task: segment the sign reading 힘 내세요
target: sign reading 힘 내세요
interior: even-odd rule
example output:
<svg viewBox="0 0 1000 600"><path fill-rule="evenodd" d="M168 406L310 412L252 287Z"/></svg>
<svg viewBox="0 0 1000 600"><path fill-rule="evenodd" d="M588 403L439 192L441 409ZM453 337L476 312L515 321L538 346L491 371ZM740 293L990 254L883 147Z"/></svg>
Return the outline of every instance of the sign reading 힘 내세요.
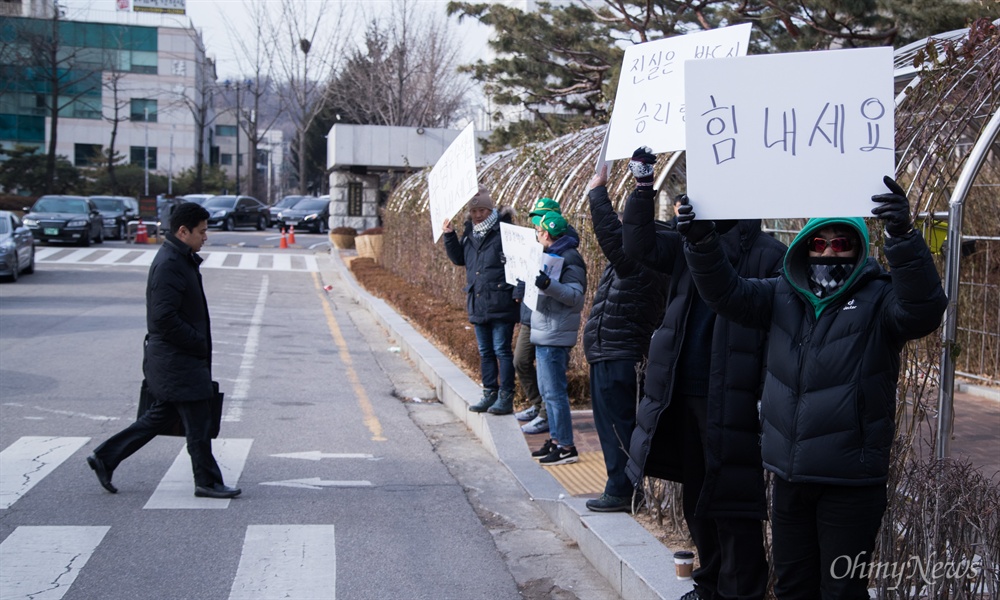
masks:
<svg viewBox="0 0 1000 600"><path fill-rule="evenodd" d="M177 14L186 14L185 0L132 0L133 12L147 12Z"/></svg>
<svg viewBox="0 0 1000 600"><path fill-rule="evenodd" d="M887 193L882 177L895 175L893 61L892 48L871 48L764 55L708 61L688 61L685 86L688 195L699 219L840 217L871 216L873 194Z"/></svg>
<svg viewBox="0 0 1000 600"><path fill-rule="evenodd" d="M606 159L629 158L638 146L648 146L656 153L685 149L684 72L686 61L701 59L718 59L746 55L752 25L747 23L739 25L667 38L630 46L625 51L613 110L606 139Z"/></svg>

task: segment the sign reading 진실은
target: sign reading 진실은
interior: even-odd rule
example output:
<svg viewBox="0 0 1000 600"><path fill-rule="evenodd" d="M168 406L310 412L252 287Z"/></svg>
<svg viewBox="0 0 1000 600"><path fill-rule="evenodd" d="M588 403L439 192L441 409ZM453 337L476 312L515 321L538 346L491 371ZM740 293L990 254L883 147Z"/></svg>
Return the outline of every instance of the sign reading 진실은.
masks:
<svg viewBox="0 0 1000 600"><path fill-rule="evenodd" d="M895 176L893 58L891 47L786 53L706 61L689 61L686 67L686 126L687 193L699 219L726 219L834 217L871 217L872 195L886 193L883 176Z"/></svg>
<svg viewBox="0 0 1000 600"><path fill-rule="evenodd" d="M148 12L170 14L186 14L186 0L132 0L133 12Z"/></svg>

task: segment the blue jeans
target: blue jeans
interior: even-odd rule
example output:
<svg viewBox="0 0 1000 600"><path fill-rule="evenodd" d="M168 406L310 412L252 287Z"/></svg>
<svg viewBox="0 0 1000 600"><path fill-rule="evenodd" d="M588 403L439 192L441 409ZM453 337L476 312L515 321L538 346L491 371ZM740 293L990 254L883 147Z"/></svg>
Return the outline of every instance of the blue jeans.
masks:
<svg viewBox="0 0 1000 600"><path fill-rule="evenodd" d="M513 362L512 337L515 323L491 321L483 324L474 324L479 353L481 358L481 374L483 388L489 390L497 390L499 381L499 390L513 394L515 386L515 372Z"/></svg>
<svg viewBox="0 0 1000 600"><path fill-rule="evenodd" d="M564 447L574 446L568 391L567 372L569 355L571 347L550 346L536 345L535 348L539 388L546 408L550 429L550 437Z"/></svg>

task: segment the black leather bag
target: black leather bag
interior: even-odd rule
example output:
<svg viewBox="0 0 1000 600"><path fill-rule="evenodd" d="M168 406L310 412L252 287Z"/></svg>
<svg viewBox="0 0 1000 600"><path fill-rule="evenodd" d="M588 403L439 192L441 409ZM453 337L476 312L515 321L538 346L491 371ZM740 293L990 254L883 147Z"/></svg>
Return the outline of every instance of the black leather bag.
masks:
<svg viewBox="0 0 1000 600"><path fill-rule="evenodd" d="M219 435L221 424L222 407L225 394L220 391L218 382L212 381L213 397L211 401L211 416L210 437L215 440ZM137 418L141 418L157 401L150 391L146 379L141 382L139 402L137 413ZM179 418L170 430L163 433L163 435L167 435L185 437L185 432L183 423Z"/></svg>

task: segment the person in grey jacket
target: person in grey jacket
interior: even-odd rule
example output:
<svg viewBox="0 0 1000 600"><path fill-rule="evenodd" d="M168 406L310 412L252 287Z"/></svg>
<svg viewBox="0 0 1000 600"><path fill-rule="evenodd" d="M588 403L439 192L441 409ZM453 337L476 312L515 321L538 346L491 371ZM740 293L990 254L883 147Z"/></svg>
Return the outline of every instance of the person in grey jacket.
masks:
<svg viewBox="0 0 1000 600"><path fill-rule="evenodd" d="M478 403L469 406L469 411L503 415L512 413L515 382L512 343L514 327L520 316L520 309L513 296L514 286L506 283L500 227L501 222L511 223L512 211L507 207L497 210L486 187L480 184L479 190L469 202L469 217L466 221L463 235L460 240L452 227L450 218L443 223L444 243L447 255L453 264L466 267L466 304L469 320L473 324L480 354L483 394Z"/></svg>
<svg viewBox="0 0 1000 600"><path fill-rule="evenodd" d="M183 423L194 475L195 497L232 498L242 493L239 488L226 486L220 469L212 453L212 426L211 401L215 393L211 375L212 343L209 314L199 269L202 260L197 253L207 239L208 211L195 203L182 203L171 214L170 231L151 264L146 287L147 335L144 351L143 370L150 392L156 401L138 420L97 447L86 460L107 492L116 493L117 489L111 482L112 474L119 464L158 435L172 431L178 420Z"/></svg>
<svg viewBox="0 0 1000 600"><path fill-rule="evenodd" d="M550 427L550 436L539 450L531 454L543 464L556 465L578 462L578 454L574 444L568 393L567 373L570 350L576 344L586 288L586 264L577 249L578 239L567 235L568 223L560 213L550 212L532 219L538 240L544 248L546 253L561 256L563 264L558 278L552 278L542 269L534 281L538 291L537 305L531 316L531 341L535 346L539 387L546 406Z"/></svg>
<svg viewBox="0 0 1000 600"><path fill-rule="evenodd" d="M777 599L866 600L872 553L887 503L887 483L894 432L900 357L905 342L928 335L938 327L948 302L926 242L913 228L909 202L903 189L890 177L883 178L890 192L871 197L879 205L871 211L886 224L885 256L891 269L887 273L868 253L868 228L861 218L811 219L788 247L781 275L760 279L742 279L723 256L713 222L696 220L692 205L680 207L677 230L686 237L685 254L698 291L713 310L741 324L770 332L766 376L761 403L761 451L764 467L775 474L771 507L773 562Z"/></svg>

